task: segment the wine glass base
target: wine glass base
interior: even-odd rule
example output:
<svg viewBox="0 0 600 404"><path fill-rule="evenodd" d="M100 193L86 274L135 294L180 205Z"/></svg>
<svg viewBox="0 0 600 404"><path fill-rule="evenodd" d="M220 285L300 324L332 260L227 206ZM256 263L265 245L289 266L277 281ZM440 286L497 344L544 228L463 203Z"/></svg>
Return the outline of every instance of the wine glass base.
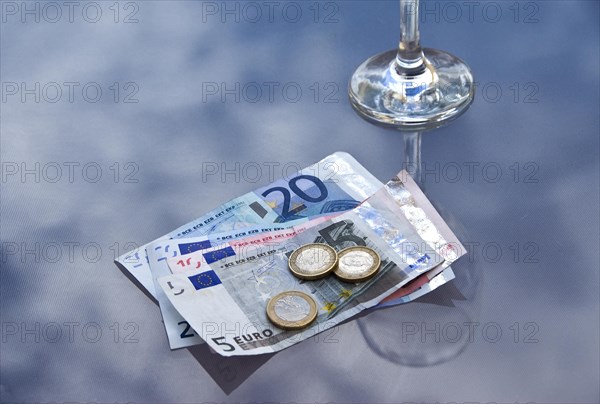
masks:
<svg viewBox="0 0 600 404"><path fill-rule="evenodd" d="M438 50L424 48L423 52L424 56L424 68L415 75L405 74L396 62L397 50L388 51L372 57L357 68L349 83L349 95L352 106L364 119L375 124L402 130L424 130L438 127L458 117L468 109L474 98L473 76L468 66L460 59L448 53Z"/></svg>

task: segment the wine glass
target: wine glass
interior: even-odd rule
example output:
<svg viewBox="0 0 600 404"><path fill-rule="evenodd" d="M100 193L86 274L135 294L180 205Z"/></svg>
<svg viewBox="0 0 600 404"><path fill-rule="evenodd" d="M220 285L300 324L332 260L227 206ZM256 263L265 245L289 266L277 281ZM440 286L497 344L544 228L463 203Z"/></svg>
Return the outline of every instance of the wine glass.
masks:
<svg viewBox="0 0 600 404"><path fill-rule="evenodd" d="M372 57L360 65L354 73L349 84L349 95L352 106L363 118L373 123L402 130L425 130L440 126L460 116L470 105L474 97L473 76L468 66L460 59L444 51L426 48L421 48L418 26L418 0L400 0L401 33L399 47Z"/></svg>

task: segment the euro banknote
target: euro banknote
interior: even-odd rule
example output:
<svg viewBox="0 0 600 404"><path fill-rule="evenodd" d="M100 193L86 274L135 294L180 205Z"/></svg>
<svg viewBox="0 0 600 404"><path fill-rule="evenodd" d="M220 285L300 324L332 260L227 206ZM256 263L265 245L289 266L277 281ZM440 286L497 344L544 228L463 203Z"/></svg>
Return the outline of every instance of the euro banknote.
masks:
<svg viewBox="0 0 600 404"><path fill-rule="evenodd" d="M153 241L153 248L161 247L165 254L178 254L178 251L166 251L168 240L186 237L201 236L216 233L229 232L250 227L295 221L304 221L317 217L351 209L378 190L383 185L350 155L343 152L337 152L287 178L279 180L227 202L194 220ZM157 294L146 251L147 244L116 258L115 263L131 273L144 288L158 300ZM163 245L157 242L163 240Z"/></svg>
<svg viewBox="0 0 600 404"><path fill-rule="evenodd" d="M307 222L291 221L280 225L260 226L199 237L171 240L165 245L161 243L154 248L150 248L149 256L154 264L150 267L156 277L203 268L232 254L240 256L247 255L247 248L256 245L267 245L274 240L279 241L290 238L310 227L315 226L328 218L322 217ZM204 342L166 298L164 294L160 293L162 305L163 320L172 349L204 343ZM386 299L386 306L407 303L435 289L455 277L450 267L443 269L438 279L444 282L429 282L439 271L440 267L419 276ZM241 238L245 241L235 244L229 251L226 245L222 248L215 248L226 242ZM177 251L178 255L168 259L169 250Z"/></svg>
<svg viewBox="0 0 600 404"><path fill-rule="evenodd" d="M203 252L193 252L191 263L201 254L203 258L200 267L159 277L158 284L173 305L200 337L217 352L225 356L258 354L278 351L334 326L367 308L373 307L412 280L435 269L442 270L464 253L464 248L407 174L403 172L365 202L349 211L298 232L291 237L276 238L266 243L253 242L254 238L236 240ZM326 243L337 249L355 245L366 245L377 251L383 260L378 275L365 283L351 284L329 277L314 281L302 281L292 276L287 267L287 256L298 246L314 242ZM307 329L300 331L285 331L274 326L267 320L265 310L268 299L278 293L286 290L298 290L310 294L315 300L319 309L316 321ZM171 258L166 264L177 265ZM221 259L212 262L213 254ZM247 247L243 255L238 253Z"/></svg>

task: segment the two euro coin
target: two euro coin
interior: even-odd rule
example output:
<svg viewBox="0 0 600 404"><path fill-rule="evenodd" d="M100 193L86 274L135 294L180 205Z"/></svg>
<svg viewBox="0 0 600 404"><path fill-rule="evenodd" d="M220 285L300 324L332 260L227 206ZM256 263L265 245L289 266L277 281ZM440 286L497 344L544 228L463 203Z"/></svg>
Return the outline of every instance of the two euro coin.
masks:
<svg viewBox="0 0 600 404"><path fill-rule="evenodd" d="M332 272L341 280L347 282L361 282L369 279L376 275L379 269L381 262L379 255L371 248L363 246L357 246L346 248L338 253L330 246L326 244L315 243L305 245L297 249L290 255L289 262L289 269L296 277L307 280L315 280L326 276Z"/></svg>

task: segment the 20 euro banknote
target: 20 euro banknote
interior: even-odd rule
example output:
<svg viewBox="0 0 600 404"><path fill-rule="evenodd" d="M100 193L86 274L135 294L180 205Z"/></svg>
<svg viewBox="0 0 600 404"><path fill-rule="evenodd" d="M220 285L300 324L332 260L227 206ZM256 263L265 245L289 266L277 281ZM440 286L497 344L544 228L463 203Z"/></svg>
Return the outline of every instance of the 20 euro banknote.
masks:
<svg viewBox="0 0 600 404"><path fill-rule="evenodd" d="M230 201L161 237L153 242L153 248L160 248L165 256L179 253L175 251L167 251L169 239L208 235L212 233L229 232L250 227L295 221L303 221L317 217L351 209L378 190L383 185L350 155L343 152L337 152L285 179L281 179ZM132 274L143 287L153 296L159 300L150 268L146 249L149 243L118 257L115 263ZM164 241L163 245L157 241Z"/></svg>

